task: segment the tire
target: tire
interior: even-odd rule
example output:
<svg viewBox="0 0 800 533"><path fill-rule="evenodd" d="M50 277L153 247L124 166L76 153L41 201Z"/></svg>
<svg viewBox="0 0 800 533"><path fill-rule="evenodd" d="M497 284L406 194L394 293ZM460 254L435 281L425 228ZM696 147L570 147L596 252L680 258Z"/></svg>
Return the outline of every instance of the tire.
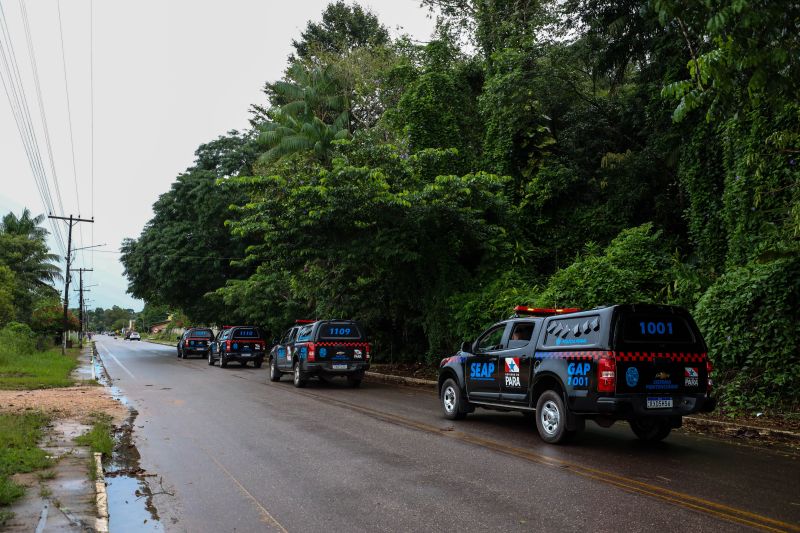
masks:
<svg viewBox="0 0 800 533"><path fill-rule="evenodd" d="M224 353L221 352L219 358L220 368L225 368L228 366L228 362L227 358Z"/></svg>
<svg viewBox="0 0 800 533"><path fill-rule="evenodd" d="M245 360L240 360L239 362L241 367L246 367L247 365L247 361Z"/></svg>
<svg viewBox="0 0 800 533"><path fill-rule="evenodd" d="M208 356L208 364L209 366L213 366L215 362L215 360L212 355L211 351L209 351Z"/></svg>
<svg viewBox="0 0 800 533"><path fill-rule="evenodd" d="M347 380L349 387L354 388L359 388L362 382L363 376L358 375L360 376L349 376L348 375Z"/></svg>
<svg viewBox="0 0 800 533"><path fill-rule="evenodd" d="M301 369L299 360L296 360L293 365L293 383L296 388L301 388L305 387L307 381Z"/></svg>
<svg viewBox="0 0 800 533"><path fill-rule="evenodd" d="M179 348L177 348L177 358L181 359L182 358L181 349Z"/></svg>
<svg viewBox="0 0 800 533"><path fill-rule="evenodd" d="M467 414L467 403L461 390L455 380L449 378L443 383L440 394L440 401L442 408L445 417L451 420L460 420L465 418Z"/></svg>
<svg viewBox="0 0 800 533"><path fill-rule="evenodd" d="M630 426L636 436L642 441L652 443L659 442L665 438L670 434L672 427L669 420L665 417L645 417L629 420Z"/></svg>
<svg viewBox="0 0 800 533"><path fill-rule="evenodd" d="M560 394L553 390L547 390L541 394L537 402L536 411L536 424L538 432L543 441L550 444L558 444L564 442L573 436L576 432L567 430L567 425L568 411Z"/></svg>
<svg viewBox="0 0 800 533"><path fill-rule="evenodd" d="M270 372L269 377L270 381L275 382L280 381L282 374L278 369L277 365L277 361L275 357L271 357L269 361L269 368Z"/></svg>
<svg viewBox="0 0 800 533"><path fill-rule="evenodd" d="M262 367L263 363L263 359L256 359L254 362L254 367L257 368L257 369Z"/></svg>

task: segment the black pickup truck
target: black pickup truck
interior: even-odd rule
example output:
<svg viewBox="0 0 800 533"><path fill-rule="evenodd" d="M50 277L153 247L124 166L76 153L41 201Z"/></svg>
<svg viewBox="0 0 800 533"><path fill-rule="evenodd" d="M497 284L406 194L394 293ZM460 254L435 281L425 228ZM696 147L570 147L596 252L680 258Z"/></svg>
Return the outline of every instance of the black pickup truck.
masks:
<svg viewBox="0 0 800 533"><path fill-rule="evenodd" d="M636 436L645 441L660 441L682 424L682 416L714 410L717 401L711 396L711 366L704 341L689 313L680 307L638 304L609 306L584 311L517 307L515 315L490 327L473 342L465 342L457 355L441 360L438 382L439 395L444 415L451 419L463 418L477 407L535 415L538 432L546 443L560 443L582 430L587 419L607 428L617 420L627 420Z"/></svg>
<svg viewBox="0 0 800 533"><path fill-rule="evenodd" d="M283 373L292 372L295 387L304 387L308 379L315 376L324 379L340 376L346 377L350 386L356 387L360 386L364 373L369 367L371 345L366 340L363 330L357 322L350 320L320 320L293 327L286 333L281 341L273 347L269 357L271 381L279 381Z"/></svg>

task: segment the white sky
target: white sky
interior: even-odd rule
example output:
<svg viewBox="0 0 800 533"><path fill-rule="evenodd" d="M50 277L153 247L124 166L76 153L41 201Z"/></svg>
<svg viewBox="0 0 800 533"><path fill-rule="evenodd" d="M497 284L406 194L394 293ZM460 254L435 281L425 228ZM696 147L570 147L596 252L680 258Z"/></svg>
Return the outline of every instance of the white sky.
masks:
<svg viewBox="0 0 800 533"><path fill-rule="evenodd" d="M82 224L74 230L74 247L108 243L104 250L117 250L124 237L137 237L152 213L151 206L160 194L167 191L176 176L192 164L196 147L233 129L246 129L249 104L264 102L261 90L265 82L278 79L285 68L292 38L297 38L309 19L318 20L329 0L296 0L292 2L265 0L94 0L94 188L90 176L90 0L61 0L61 10L77 175L73 171L56 0L25 0L64 213L96 218L95 224ZM45 213L4 88L0 87L0 215L27 207L35 214ZM85 279L86 285L97 284L88 295L90 308L116 305L141 309L143 302L130 298L117 253L79 253L73 267L95 268ZM419 40L428 40L435 24L417 0L373 0L360 3L373 11L395 36L405 32ZM0 0L8 25L45 167L49 166L18 0ZM71 306L77 299L71 289Z"/></svg>

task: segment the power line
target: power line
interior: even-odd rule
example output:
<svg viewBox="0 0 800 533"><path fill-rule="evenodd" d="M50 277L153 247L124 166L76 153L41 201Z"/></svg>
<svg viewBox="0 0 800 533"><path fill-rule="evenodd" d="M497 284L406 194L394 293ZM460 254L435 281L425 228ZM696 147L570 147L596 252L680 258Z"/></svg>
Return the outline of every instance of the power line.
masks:
<svg viewBox="0 0 800 533"><path fill-rule="evenodd" d="M0 56L3 68L0 72L0 76L8 98L32 172L34 179L45 209L51 213L55 211L46 174L39 149L28 106L24 87L17 62L10 31L6 22L7 18L0 1L0 31L2 38L0 42ZM57 224L51 220L51 225L56 242L62 252L64 251L63 237Z"/></svg>
<svg viewBox="0 0 800 533"><path fill-rule="evenodd" d="M81 211L80 204L80 197L77 179L77 175L75 155L74 140L68 82L63 31L62 14L61 16L60 0L57 0L57 6L59 31L61 46L62 63L64 76L65 89L68 117L69 134L72 160L73 178L75 186L76 200L79 216ZM82 245L84 243L82 231L82 227L79 227L79 233ZM82 253L83 261L85 264L85 254Z"/></svg>

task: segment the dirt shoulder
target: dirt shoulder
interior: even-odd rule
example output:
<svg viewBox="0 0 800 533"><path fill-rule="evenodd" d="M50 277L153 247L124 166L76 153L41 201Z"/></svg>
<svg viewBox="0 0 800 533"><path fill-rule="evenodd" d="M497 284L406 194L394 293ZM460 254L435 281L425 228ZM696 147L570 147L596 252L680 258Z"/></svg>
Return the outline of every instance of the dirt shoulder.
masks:
<svg viewBox="0 0 800 533"><path fill-rule="evenodd" d="M24 390L0 390L0 412L7 413L23 413L33 411L42 411L58 419L65 418L82 420L95 413L105 413L112 417L115 424L121 424L129 414L128 409L112 398L105 387L93 385L77 385L77 386L52 389Z"/></svg>

